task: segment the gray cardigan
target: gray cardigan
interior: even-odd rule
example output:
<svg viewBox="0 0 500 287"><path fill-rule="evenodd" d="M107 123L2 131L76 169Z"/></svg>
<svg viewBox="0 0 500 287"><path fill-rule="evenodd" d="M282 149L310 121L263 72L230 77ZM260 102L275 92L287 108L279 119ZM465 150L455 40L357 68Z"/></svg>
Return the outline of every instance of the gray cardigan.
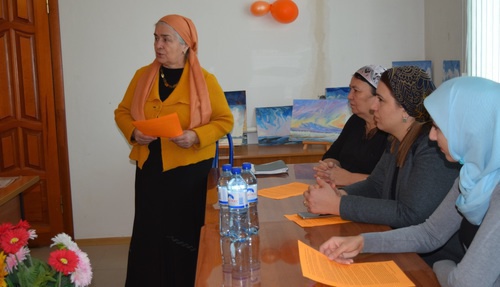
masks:
<svg viewBox="0 0 500 287"><path fill-rule="evenodd" d="M489 208L478 231L460 263L456 264L447 260L434 263L434 269L441 286L500 286L500 185L497 185L492 195ZM364 247L363 252L393 253L408 252L417 252L424 253L435 249L444 244L460 227L462 217L455 207L456 200L459 194L458 179L446 197L429 219L418 225L385 232L361 234L364 238Z"/></svg>
<svg viewBox="0 0 500 287"><path fill-rule="evenodd" d="M344 187L348 195L341 198L340 209L340 216L344 219L359 222L389 225L394 228L399 228L421 223L430 216L444 198L459 174L459 165L448 162L438 148L436 143L429 140L428 133L424 132L414 143L406 158L404 165L399 169L396 185L395 200L391 199L391 192L396 164L396 156L387 149L371 174L366 180Z"/></svg>

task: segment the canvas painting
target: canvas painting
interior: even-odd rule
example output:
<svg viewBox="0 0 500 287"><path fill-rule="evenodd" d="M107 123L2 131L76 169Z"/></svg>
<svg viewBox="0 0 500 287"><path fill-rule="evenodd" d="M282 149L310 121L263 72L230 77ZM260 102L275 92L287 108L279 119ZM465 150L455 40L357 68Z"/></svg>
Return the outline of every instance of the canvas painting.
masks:
<svg viewBox="0 0 500 287"><path fill-rule="evenodd" d="M286 144L301 143L296 141L290 141L290 127L292 115L292 110L293 106L278 106L276 107L264 107L256 108L256 119L258 142L259 145L279 145Z"/></svg>
<svg viewBox="0 0 500 287"><path fill-rule="evenodd" d="M424 70L428 73L431 79L432 79L432 61L424 60L426 61L393 61L392 64L393 67L407 66L412 65L410 66L415 66L419 67Z"/></svg>
<svg viewBox="0 0 500 287"><path fill-rule="evenodd" d="M452 78L459 77L460 75L460 61L458 60L444 60L443 63L443 82Z"/></svg>
<svg viewBox="0 0 500 287"><path fill-rule="evenodd" d="M293 101L292 118L290 132L291 140L296 141L319 141L332 142L336 140L348 119L352 114L347 100L335 99L330 100L326 99L313 100L309 99L297 99Z"/></svg>
<svg viewBox="0 0 500 287"><path fill-rule="evenodd" d="M233 115L234 121L234 125L231 134L233 141L234 146L242 145L243 141L243 135L246 128L246 91L227 91L224 92L229 106ZM228 146L227 138L225 137L219 140L219 146Z"/></svg>
<svg viewBox="0 0 500 287"><path fill-rule="evenodd" d="M350 89L350 87L329 87L325 89L325 95L326 99L347 99Z"/></svg>

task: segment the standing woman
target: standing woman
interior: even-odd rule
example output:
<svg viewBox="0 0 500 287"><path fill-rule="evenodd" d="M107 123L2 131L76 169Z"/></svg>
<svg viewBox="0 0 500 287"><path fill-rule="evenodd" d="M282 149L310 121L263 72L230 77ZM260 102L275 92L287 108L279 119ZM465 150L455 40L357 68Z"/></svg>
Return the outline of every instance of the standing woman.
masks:
<svg viewBox="0 0 500 287"><path fill-rule="evenodd" d="M341 186L348 185L366 179L378 162L386 146L388 134L377 128L371 108L373 102L377 100L375 94L381 75L386 69L381 66L375 65L367 65L359 69L353 74L349 85L350 90L347 98L353 114L346 123L339 136L326 153L318 165L314 167L317 176Z"/></svg>
<svg viewBox="0 0 500 287"><path fill-rule="evenodd" d="M127 140L132 146L130 159L136 161L135 200L135 215L129 252L126 287L149 286L194 286L200 229L204 223L207 178L215 152L215 142L233 128L233 118L222 89L214 76L201 67L197 58L198 40L196 28L191 20L179 15L167 15L156 22L154 34L154 46L156 57L152 63L137 70L121 102L115 112L115 121ZM156 118L177 112L184 134L173 138L157 138L144 134L133 126L132 121Z"/></svg>
<svg viewBox="0 0 500 287"><path fill-rule="evenodd" d="M429 137L436 142L448 161L462 163L460 175L446 197L433 214L422 224L385 232L363 234L350 237L333 237L320 246L320 250L332 260L347 264L354 262L352 258L361 252L373 253L428 252L440 247L457 231L461 242L466 249L465 257L459 261L442 260L432 265L441 286L465 286L500 286L500 117L500 84L486 79L475 77L460 77L446 81L425 100L424 104L435 122Z"/></svg>

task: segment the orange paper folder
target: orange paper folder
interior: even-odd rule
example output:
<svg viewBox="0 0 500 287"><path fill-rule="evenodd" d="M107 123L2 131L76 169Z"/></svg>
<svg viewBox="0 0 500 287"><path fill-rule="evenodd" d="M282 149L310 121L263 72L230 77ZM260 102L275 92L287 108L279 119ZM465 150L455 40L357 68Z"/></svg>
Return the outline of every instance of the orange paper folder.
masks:
<svg viewBox="0 0 500 287"><path fill-rule="evenodd" d="M146 120L136 121L133 122L133 125L143 133L146 135L156 137L164 137L168 138L180 136L183 132L180 123L177 113L173 113L158 118Z"/></svg>

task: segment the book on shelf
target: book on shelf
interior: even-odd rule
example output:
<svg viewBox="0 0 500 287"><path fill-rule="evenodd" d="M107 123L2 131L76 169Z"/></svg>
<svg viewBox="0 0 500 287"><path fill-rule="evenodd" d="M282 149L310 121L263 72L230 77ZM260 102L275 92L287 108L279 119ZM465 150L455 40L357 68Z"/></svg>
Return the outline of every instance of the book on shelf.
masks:
<svg viewBox="0 0 500 287"><path fill-rule="evenodd" d="M288 168L286 164L283 160L276 160L278 161L268 162L270 163L252 165L253 173L257 175L274 174L288 173Z"/></svg>

